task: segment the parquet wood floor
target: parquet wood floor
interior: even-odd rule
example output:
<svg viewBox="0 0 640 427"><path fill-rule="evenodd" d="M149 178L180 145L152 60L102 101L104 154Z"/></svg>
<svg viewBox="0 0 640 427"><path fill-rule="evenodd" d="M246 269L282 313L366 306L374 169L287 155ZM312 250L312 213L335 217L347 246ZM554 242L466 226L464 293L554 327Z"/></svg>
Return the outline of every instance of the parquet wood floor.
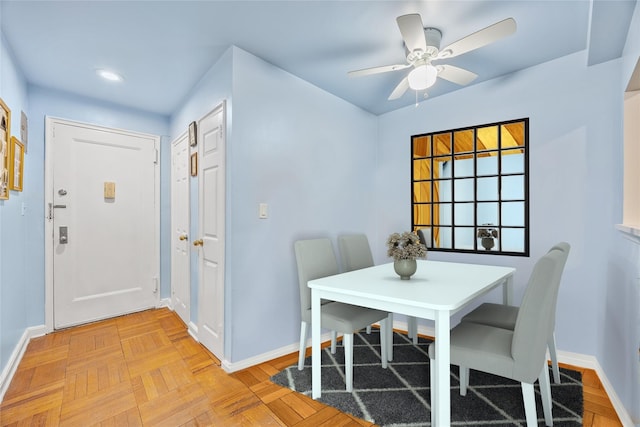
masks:
<svg viewBox="0 0 640 427"><path fill-rule="evenodd" d="M0 426L7 426L315 426L369 426L373 425L269 382L270 376L297 362L297 352L233 374L225 374L216 358L188 335L186 327L175 313L167 309L156 309L58 331L31 341L0 407ZM595 372L583 369L585 407L584 426L621 426Z"/></svg>

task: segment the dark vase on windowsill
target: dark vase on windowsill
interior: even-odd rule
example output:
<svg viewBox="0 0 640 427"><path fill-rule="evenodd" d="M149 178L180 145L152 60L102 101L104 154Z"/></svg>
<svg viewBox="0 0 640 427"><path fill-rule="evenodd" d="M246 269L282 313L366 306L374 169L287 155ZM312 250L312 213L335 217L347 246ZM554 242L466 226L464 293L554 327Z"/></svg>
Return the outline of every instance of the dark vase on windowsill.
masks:
<svg viewBox="0 0 640 427"><path fill-rule="evenodd" d="M485 249L486 250L490 250L495 246L495 242L493 237L483 237L481 240L481 244Z"/></svg>

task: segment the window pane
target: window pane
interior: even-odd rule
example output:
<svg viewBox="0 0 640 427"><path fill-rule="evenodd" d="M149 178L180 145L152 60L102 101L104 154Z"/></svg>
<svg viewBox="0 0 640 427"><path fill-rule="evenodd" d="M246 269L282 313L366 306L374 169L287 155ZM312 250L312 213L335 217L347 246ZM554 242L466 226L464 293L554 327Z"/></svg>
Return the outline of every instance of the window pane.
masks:
<svg viewBox="0 0 640 427"><path fill-rule="evenodd" d="M454 133L454 153L472 153L474 150L474 133L472 129L470 130L459 131ZM458 157L456 155L456 160Z"/></svg>
<svg viewBox="0 0 640 427"><path fill-rule="evenodd" d="M413 202L418 203L431 202L431 181L424 181L422 182L415 182L413 185Z"/></svg>
<svg viewBox="0 0 640 427"><path fill-rule="evenodd" d="M454 176L457 177L471 177L475 176L474 162L472 157L469 159L457 159L453 162Z"/></svg>
<svg viewBox="0 0 640 427"><path fill-rule="evenodd" d="M431 179L431 159L424 159L420 160L413 160L413 180L424 180Z"/></svg>
<svg viewBox="0 0 640 427"><path fill-rule="evenodd" d="M474 201L474 179L455 179L454 182L454 193L455 201Z"/></svg>
<svg viewBox="0 0 640 427"><path fill-rule="evenodd" d="M474 203L456 203L455 208L454 225L465 225L474 226Z"/></svg>
<svg viewBox="0 0 640 427"><path fill-rule="evenodd" d="M439 218L437 218L437 221L434 221L434 224L439 225L452 225L452 203L442 203L444 204L435 205L436 209L439 214Z"/></svg>
<svg viewBox="0 0 640 427"><path fill-rule="evenodd" d="M524 233L525 230L520 228L514 229L507 228L503 228L501 233L502 245L502 251L519 252L523 252L525 248L524 247L525 238Z"/></svg>
<svg viewBox="0 0 640 427"><path fill-rule="evenodd" d="M519 173L524 173L524 153L520 150L510 150L502 152L502 174Z"/></svg>
<svg viewBox="0 0 640 427"><path fill-rule="evenodd" d="M434 227L434 239L436 239L435 244L435 248L442 248L451 249L452 245L451 228L449 227Z"/></svg>
<svg viewBox="0 0 640 427"><path fill-rule="evenodd" d="M477 208L477 225L488 224L498 224L498 209L499 203L495 202L490 203L478 203Z"/></svg>
<svg viewBox="0 0 640 427"><path fill-rule="evenodd" d="M432 223L431 216L431 204L414 204L414 216L413 220L415 225L429 225Z"/></svg>
<svg viewBox="0 0 640 427"><path fill-rule="evenodd" d="M455 239L454 248L457 249L471 250L474 249L474 238L475 240L474 232L474 228L468 227L455 227Z"/></svg>
<svg viewBox="0 0 640 427"><path fill-rule="evenodd" d="M521 122L508 123L501 126L501 148L523 147L525 144L525 124L522 120Z"/></svg>
<svg viewBox="0 0 640 427"><path fill-rule="evenodd" d="M422 136L418 137L413 137L413 157L431 157L431 143L430 145L431 137L429 136Z"/></svg>
<svg viewBox="0 0 640 427"><path fill-rule="evenodd" d="M491 126L489 127L481 127L477 129L477 151L492 150L498 149L498 126Z"/></svg>
<svg viewBox="0 0 640 427"><path fill-rule="evenodd" d="M434 165L437 165L438 174L435 178L450 178L452 177L451 172L452 174L451 162L447 161L444 161L434 160Z"/></svg>
<svg viewBox="0 0 640 427"><path fill-rule="evenodd" d="M515 199L524 200L525 197L524 192L524 176L519 175L517 176L508 176L502 177L502 198L506 200L513 200Z"/></svg>
<svg viewBox="0 0 640 427"><path fill-rule="evenodd" d="M435 202L439 201L444 202L452 202L452 190L451 186L452 182L451 180L440 180L434 182L434 197L433 201Z"/></svg>
<svg viewBox="0 0 640 427"><path fill-rule="evenodd" d="M524 221L525 217L524 212L524 202L503 202L502 205L502 215L501 224L505 226L524 226Z"/></svg>
<svg viewBox="0 0 640 427"><path fill-rule="evenodd" d="M478 178L477 183L477 200L489 200L496 201L499 199L498 194L498 177L490 177L488 178Z"/></svg>
<svg viewBox="0 0 640 427"><path fill-rule="evenodd" d="M437 134L433 135L434 152L433 154L434 156L451 155L451 134L447 132L448 133Z"/></svg>
<svg viewBox="0 0 640 427"><path fill-rule="evenodd" d="M487 175L498 175L498 157L494 155L486 154L483 156L478 156L477 161L477 168L478 176Z"/></svg>

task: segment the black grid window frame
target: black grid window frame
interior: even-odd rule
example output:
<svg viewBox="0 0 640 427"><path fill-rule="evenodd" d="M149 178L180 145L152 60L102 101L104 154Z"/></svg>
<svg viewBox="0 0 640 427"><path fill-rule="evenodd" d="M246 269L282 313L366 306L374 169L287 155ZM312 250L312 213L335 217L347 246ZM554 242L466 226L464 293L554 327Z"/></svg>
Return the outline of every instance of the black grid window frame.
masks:
<svg viewBox="0 0 640 427"><path fill-rule="evenodd" d="M512 120L421 134L411 136L410 152L411 172L411 229L415 231L420 228L433 227L433 224L422 224L416 222L416 206L428 206L430 222L433 222L435 208L445 203L451 204L450 216L444 220L440 219L437 227L442 230L450 230L451 242L451 248L439 248L434 245L434 233L429 233L431 241L426 243L431 251L472 253L498 255L521 256L528 257L530 245L529 230L529 118L521 118ZM497 203L498 215L498 223L494 225L501 237L503 230L514 229L522 229L524 238L523 251L510 251L502 249L502 239L497 239L496 250L486 250L479 245L479 238L474 238L474 244L472 249L454 247L456 231L469 230L476 236L477 229L483 225L478 223L478 203ZM473 155L473 175L462 177L456 177L455 170L455 162L451 161L451 176L447 178L440 177L422 180L416 180L414 167L416 160L423 161L428 161L430 170L434 171L435 159L445 157L450 157L461 154L454 147L454 133L459 132L468 132L473 131L473 151L464 151L465 155ZM501 126L518 123L523 123L524 131L524 145L516 148L522 150L524 155L523 172L511 173L503 173L502 162L502 155L497 156L497 173L477 175L478 154L507 151L517 149L513 147L503 147ZM447 201L416 202L415 187L416 183L428 183L430 195L434 194L434 182L444 183L450 181L449 189L450 193ZM502 225L502 217L503 203L516 202L523 203L524 209L523 226ZM503 177L522 176L524 188L524 199L503 199L502 184ZM478 150L477 143L478 139L477 134L479 128L487 128L497 126L498 132L497 136L498 140L497 148ZM498 198L494 200L478 200L478 179L495 178L498 184ZM455 200L454 189L455 183L464 180L473 180L473 200ZM450 154L434 155L434 135L450 134L451 144ZM460 210L465 205L473 205L473 224L455 224L456 204ZM428 137L429 148L426 157L414 156L416 140Z"/></svg>

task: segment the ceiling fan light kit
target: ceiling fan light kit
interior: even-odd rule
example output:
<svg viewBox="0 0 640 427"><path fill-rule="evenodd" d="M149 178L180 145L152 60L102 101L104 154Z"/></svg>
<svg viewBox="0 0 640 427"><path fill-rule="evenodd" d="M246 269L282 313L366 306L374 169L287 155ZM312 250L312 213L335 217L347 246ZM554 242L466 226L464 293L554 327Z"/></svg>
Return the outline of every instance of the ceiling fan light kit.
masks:
<svg viewBox="0 0 640 427"><path fill-rule="evenodd" d="M407 63L368 68L349 72L349 76L362 76L400 70L407 68L413 68L399 83L388 98L390 100L399 99L409 88L418 91L424 90L434 85L438 77L459 85L467 85L477 77L476 73L451 65L443 64L434 66L430 62L454 57L485 46L512 34L516 31L516 21L512 18L507 18L469 35L440 50L442 34L438 28L424 27L419 13L399 16L396 20L408 53L406 59Z"/></svg>
<svg viewBox="0 0 640 427"><path fill-rule="evenodd" d="M417 66L409 73L408 77L409 87L414 90L418 91L427 89L435 84L438 74L438 70L433 65L425 63L421 65Z"/></svg>

